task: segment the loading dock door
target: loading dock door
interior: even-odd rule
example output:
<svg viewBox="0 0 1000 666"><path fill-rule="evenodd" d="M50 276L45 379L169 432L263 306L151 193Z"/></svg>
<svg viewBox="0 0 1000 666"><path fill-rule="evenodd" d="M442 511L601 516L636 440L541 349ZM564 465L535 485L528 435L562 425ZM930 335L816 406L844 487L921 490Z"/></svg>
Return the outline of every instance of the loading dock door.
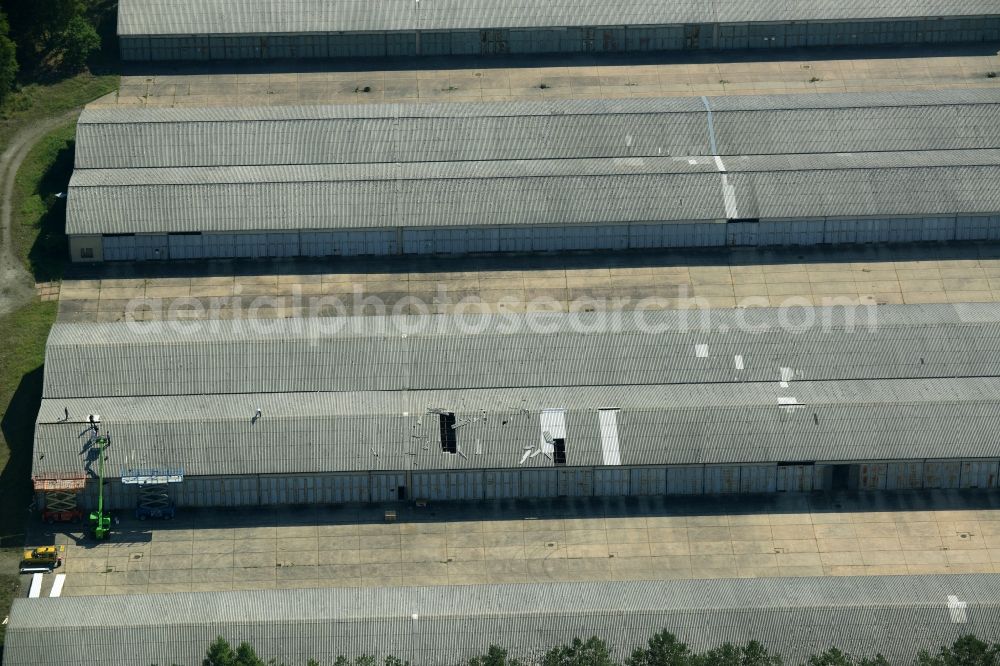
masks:
<svg viewBox="0 0 1000 666"><path fill-rule="evenodd" d="M849 485L851 465L845 464L832 465L831 490L849 490Z"/></svg>
<svg viewBox="0 0 1000 666"><path fill-rule="evenodd" d="M699 48L700 42L700 25L684 25L684 48L687 50L694 50Z"/></svg>
<svg viewBox="0 0 1000 666"><path fill-rule="evenodd" d="M752 49L762 49L785 48L785 25L776 23L766 23L762 24L752 23L749 26L749 35L748 46Z"/></svg>
<svg viewBox="0 0 1000 666"><path fill-rule="evenodd" d="M481 53L484 55L507 54L508 50L508 31L504 30L483 30L481 33Z"/></svg>
<svg viewBox="0 0 1000 666"><path fill-rule="evenodd" d="M683 49L688 50L711 49L716 47L715 43L714 27L709 24L688 24L684 26L683 45Z"/></svg>
<svg viewBox="0 0 1000 666"><path fill-rule="evenodd" d="M583 468L573 469L558 469L557 483L558 485L557 491L559 497L590 497L593 493L593 470L589 468Z"/></svg>

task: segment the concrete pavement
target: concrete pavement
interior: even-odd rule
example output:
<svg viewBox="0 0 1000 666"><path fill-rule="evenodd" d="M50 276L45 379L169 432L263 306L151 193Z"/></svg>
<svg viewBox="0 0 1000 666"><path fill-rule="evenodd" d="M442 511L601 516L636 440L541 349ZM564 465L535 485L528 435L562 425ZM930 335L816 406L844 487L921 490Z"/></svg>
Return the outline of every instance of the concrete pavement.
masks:
<svg viewBox="0 0 1000 666"><path fill-rule="evenodd" d="M433 504L429 506L396 505L400 522L385 523L381 507L345 506L231 510L183 510L175 521L142 523L124 517L109 542L95 545L78 534L37 531L30 536L38 543L66 544L65 595L86 595L347 586L452 585L505 582L1000 572L1000 499L994 492L939 492L679 498L617 498L523 502ZM46 575L43 597L53 578Z"/></svg>
<svg viewBox="0 0 1000 666"><path fill-rule="evenodd" d="M663 54L648 56L486 59L465 58L467 66L455 69L453 59L431 59L397 64L296 62L293 71L281 71L282 64L217 65L213 68L163 69L122 77L120 90L100 99L89 106L217 106L527 100L562 98L607 98L843 92L870 92L1000 86L1000 78L987 78L986 73L1000 71L1000 59L995 48L984 45L978 48L956 47L887 49L786 51L763 53Z"/></svg>
<svg viewBox="0 0 1000 666"><path fill-rule="evenodd" d="M496 257L360 258L317 261L151 263L74 268L75 276L61 282L60 315L61 321L102 321L192 318L264 318L356 314L427 313L546 310L771 307L854 303L869 304L990 302L1000 298L1000 245L966 244L758 250L675 251Z"/></svg>

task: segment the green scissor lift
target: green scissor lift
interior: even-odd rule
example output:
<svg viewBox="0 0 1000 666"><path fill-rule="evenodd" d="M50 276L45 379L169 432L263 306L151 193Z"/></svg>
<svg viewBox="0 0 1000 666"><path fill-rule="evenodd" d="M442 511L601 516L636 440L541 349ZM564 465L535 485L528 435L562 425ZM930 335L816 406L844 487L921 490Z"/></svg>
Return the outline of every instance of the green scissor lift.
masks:
<svg viewBox="0 0 1000 666"><path fill-rule="evenodd" d="M98 476L99 480L98 495L98 504L97 511L89 514L90 527L94 538L98 540L103 540L109 537L111 520L110 514L104 513L103 501L104 481L103 477L104 469L104 451L110 442L109 436L99 436L93 441L98 450Z"/></svg>

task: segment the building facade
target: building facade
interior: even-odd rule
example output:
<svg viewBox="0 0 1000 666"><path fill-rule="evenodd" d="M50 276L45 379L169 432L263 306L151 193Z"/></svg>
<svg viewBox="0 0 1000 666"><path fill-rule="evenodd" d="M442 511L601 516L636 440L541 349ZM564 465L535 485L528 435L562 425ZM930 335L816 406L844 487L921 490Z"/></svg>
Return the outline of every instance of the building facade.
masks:
<svg viewBox="0 0 1000 666"><path fill-rule="evenodd" d="M1000 173L1000 92L988 90L887 95L840 95L482 104L399 105L241 109L85 110L79 123L76 167L68 190L67 231L73 261L133 261L179 259L529 252L969 240L1000 238L1000 193L993 185Z"/></svg>
<svg viewBox="0 0 1000 666"><path fill-rule="evenodd" d="M485 56L554 53L566 54L895 45L989 42L1000 39L1000 16L995 5L985 0L957 0L946 3L892 1L756 3L750 0L693 2L656 1L619 3L612 8L591 0L570 5L540 3L530 11L492 0L485 0L457 5L439 0L423 0L420 4L399 0L389 0L360 13L350 5L332 5L314 0L293 5L247 0L173 0L152 5L136 0L123 0L119 6L118 31L123 61L179 61L440 56Z"/></svg>
<svg viewBox="0 0 1000 666"><path fill-rule="evenodd" d="M56 324L48 342L44 395L36 425L34 475L39 478L95 476L96 450L80 438L95 413L114 444L105 452L106 506L134 507L139 488L118 480L148 469L183 470L184 480L170 491L181 506L249 506L274 504L515 499L524 498L997 487L1000 453L992 434L1000 424L1000 371L993 343L1000 335L1000 305L960 306L870 306L860 315L852 309L820 308L816 323L803 330L788 330L780 310L717 312L707 325L693 326L683 311L663 311L617 323L600 313L484 316L371 317L270 322L266 332L255 332L251 322L216 321L200 332L176 332L169 323L88 325Z"/></svg>

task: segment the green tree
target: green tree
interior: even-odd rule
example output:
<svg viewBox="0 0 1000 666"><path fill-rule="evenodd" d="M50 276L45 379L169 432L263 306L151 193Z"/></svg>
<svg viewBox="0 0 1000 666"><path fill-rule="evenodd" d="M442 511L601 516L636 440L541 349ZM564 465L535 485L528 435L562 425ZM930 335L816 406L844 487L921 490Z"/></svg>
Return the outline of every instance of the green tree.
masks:
<svg viewBox="0 0 1000 666"><path fill-rule="evenodd" d="M100 48L100 38L95 29L83 16L74 16L68 23L61 37L59 44L62 50L62 66L65 71L74 72L83 69L90 55Z"/></svg>
<svg viewBox="0 0 1000 666"><path fill-rule="evenodd" d="M469 660L469 666L521 666L521 662L513 658L508 656L508 650L495 645L490 645L487 652L482 655L474 657Z"/></svg>
<svg viewBox="0 0 1000 666"><path fill-rule="evenodd" d="M218 636L209 648L201 666L271 666L276 664L275 659L268 663L264 662L256 653L253 647L248 642L242 642L235 651L224 637Z"/></svg>
<svg viewBox="0 0 1000 666"><path fill-rule="evenodd" d="M408 661L404 661L394 656L390 655L385 658L384 666L410 666L410 663Z"/></svg>
<svg viewBox="0 0 1000 666"><path fill-rule="evenodd" d="M763 645L756 641L751 641L743 647L733 645L728 642L697 657L692 662L698 666L781 666L782 662L781 657L776 654L769 653Z"/></svg>
<svg viewBox="0 0 1000 666"><path fill-rule="evenodd" d="M812 655L807 662L807 666L889 666L888 662L880 653L872 659L855 657L847 654L832 646L830 649L818 655Z"/></svg>
<svg viewBox="0 0 1000 666"><path fill-rule="evenodd" d="M33 0L29 1L5 0L4 6L8 13L21 58L33 64L40 55L44 55L57 47L61 37L66 30L71 20L84 14L86 7L83 0Z"/></svg>
<svg viewBox="0 0 1000 666"><path fill-rule="evenodd" d="M971 635L965 635L956 640L951 647L942 647L937 655L931 655L925 650L920 652L916 660L917 666L1000 666L1000 644L991 645Z"/></svg>
<svg viewBox="0 0 1000 666"><path fill-rule="evenodd" d="M202 662L202 666L236 666L236 654L228 642L222 636L218 636L208 649L206 655Z"/></svg>
<svg viewBox="0 0 1000 666"><path fill-rule="evenodd" d="M246 642L242 642L238 647L236 651L236 666L268 666L263 660L258 657L253 647Z"/></svg>
<svg viewBox="0 0 1000 666"><path fill-rule="evenodd" d="M614 666L608 647L602 640L594 636L585 642L576 637L570 645L563 645L555 647L545 654L540 666Z"/></svg>
<svg viewBox="0 0 1000 666"><path fill-rule="evenodd" d="M665 629L651 637L648 641L648 647L636 649L626 661L626 666L686 666L691 663L694 656L686 644L677 640L676 636Z"/></svg>
<svg viewBox="0 0 1000 666"><path fill-rule="evenodd" d="M334 661L333 666L378 666L379 662L374 656L368 655L363 655L356 657L352 660L342 655ZM386 666L410 666L408 662L391 655L386 657L382 663Z"/></svg>
<svg viewBox="0 0 1000 666"><path fill-rule="evenodd" d="M9 38L10 28L7 16L0 11L0 101L1 103L13 86L16 79L18 68L16 56L16 44Z"/></svg>

